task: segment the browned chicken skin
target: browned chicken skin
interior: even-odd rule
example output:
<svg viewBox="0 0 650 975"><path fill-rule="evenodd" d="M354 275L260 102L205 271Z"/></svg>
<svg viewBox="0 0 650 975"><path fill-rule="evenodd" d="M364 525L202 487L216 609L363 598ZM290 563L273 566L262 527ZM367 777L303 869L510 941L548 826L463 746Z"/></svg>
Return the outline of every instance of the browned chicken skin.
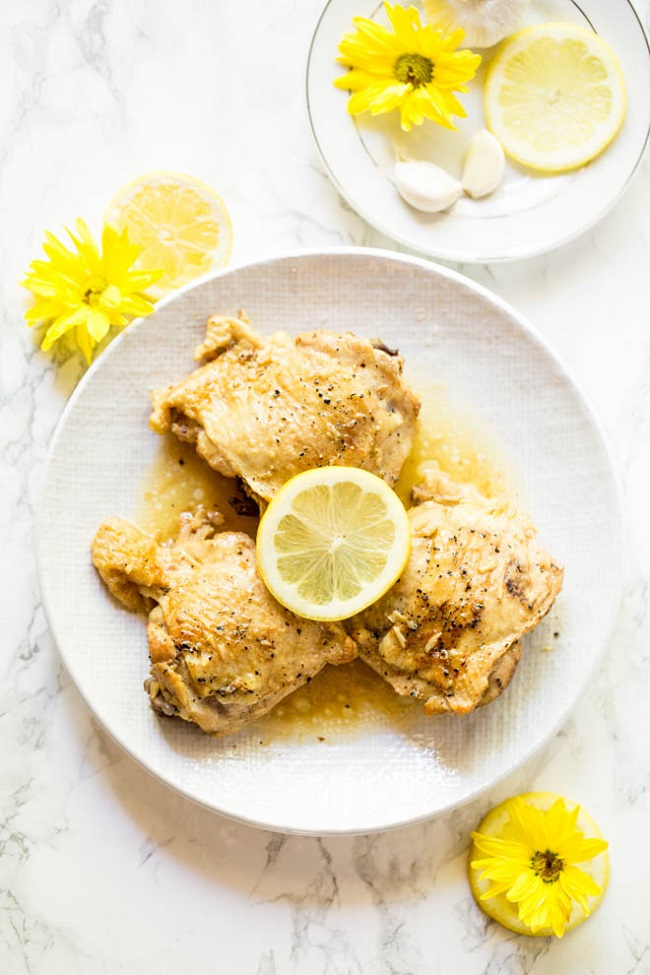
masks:
<svg viewBox="0 0 650 975"><path fill-rule="evenodd" d="M358 655L392 685L399 695L423 699L425 713L467 713L497 697L511 680L521 653L520 638L535 627L550 608L562 584L562 570L537 543L535 528L503 499L491 499L434 471L413 493L416 504L409 513L413 548L405 571L394 587L372 607L342 624L326 625L298 618L275 602L258 575L253 541L242 532L216 532L203 513L184 517L184 527L174 545L158 545L153 538L122 519L113 519L100 526L93 543L93 562L112 593L130 609L149 613L147 632L152 666L148 689L154 706L163 713L177 715L214 734L231 734L269 710L289 693L316 675L327 664L341 664Z"/></svg>
<svg viewBox="0 0 650 975"><path fill-rule="evenodd" d="M412 553L401 579L377 603L344 625L357 644L360 657L381 675L402 695L424 699L424 712L465 714L495 698L510 681L521 653L519 639L534 628L550 608L562 585L563 571L537 543L534 526L503 500L486 498L472 488L464 488L440 474L432 473L425 484L414 490L415 507L409 511L412 534Z"/></svg>
<svg viewBox="0 0 650 975"><path fill-rule="evenodd" d="M537 544L534 526L503 499L489 499L470 486L461 486L433 468L413 492L411 557L399 581L377 603L345 623L326 625L297 618L274 600L257 573L254 542L239 532L215 532L219 519L185 515L184 527L174 544L164 545L118 518L101 525L93 542L93 562L112 593L131 610L149 612L147 631L151 659L150 698L158 711L179 716L214 734L230 734L264 713L328 664L340 664L358 655L391 684L398 694L424 700L424 712L465 714L495 698L509 684L521 654L520 639L546 615L562 585L563 569ZM330 465L360 466L395 484L412 444L419 403L403 381L401 357L355 335L326 332L256 334L241 312L238 318L212 318L195 357L205 362L178 385L154 393L151 426L159 432L171 429L180 439L194 443L198 454L224 476L240 478L251 497L263 508L287 479L305 469Z"/></svg>
<svg viewBox="0 0 650 975"><path fill-rule="evenodd" d="M275 601L257 574L254 542L246 534L229 531L218 533L201 516L186 520L184 530L173 546L161 545L130 523L116 517L100 525L92 544L93 563L111 592L130 609L149 612L147 631L151 662L151 676L146 685L155 709L196 723L203 731L221 735L233 733L268 711L294 689L311 680L327 663L340 664L355 657L355 647L339 624L326 625L296 618Z"/></svg>
<svg viewBox="0 0 650 975"><path fill-rule="evenodd" d="M154 392L151 427L159 433L170 429L181 439L195 443L198 454L225 477L240 477L251 496L263 502L269 501L285 481L301 471L330 464L365 468L394 485L410 450L419 403L402 379L402 358L365 338L319 330L292 336L281 331L265 337L253 331L242 312L239 318L214 318L209 321L205 340L194 355L205 362L178 385Z"/></svg>

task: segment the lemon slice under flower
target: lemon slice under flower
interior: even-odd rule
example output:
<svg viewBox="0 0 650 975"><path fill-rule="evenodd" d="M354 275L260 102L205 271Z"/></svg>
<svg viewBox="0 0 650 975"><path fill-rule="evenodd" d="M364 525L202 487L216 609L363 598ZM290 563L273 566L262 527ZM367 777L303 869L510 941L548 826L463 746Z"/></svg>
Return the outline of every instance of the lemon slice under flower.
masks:
<svg viewBox="0 0 650 975"><path fill-rule="evenodd" d="M616 136L623 122L626 109L625 81L616 55L605 41L590 30L568 23L543 23L522 30L503 43L490 66L484 88L484 109L487 125L513 160L537 170L552 172L563 172L585 165L603 151Z"/></svg>
<svg viewBox="0 0 650 975"><path fill-rule="evenodd" d="M148 292L159 297L197 277L227 264L231 253L233 236L231 220L225 205L217 193L204 183L193 177L175 172L157 171L142 175L120 189L111 202L105 216L105 222L120 231L126 228L131 241L142 250L137 264L144 269L162 269L165 273Z"/></svg>
<svg viewBox="0 0 650 975"><path fill-rule="evenodd" d="M411 536L407 514L402 503L388 484L372 473L356 468L331 466L302 472L286 483L271 501L260 522L257 537L257 559L262 578L277 600L297 615L321 621L330 621L348 618L373 603L391 587L402 572L410 554Z"/></svg>
<svg viewBox="0 0 650 975"><path fill-rule="evenodd" d="M492 880L482 878L482 867L472 865L486 855L478 848L473 838L468 855L467 868L471 890L478 905L487 915L514 933L530 936L549 936L555 933L550 926L533 931L530 926L520 919L518 904L508 899L505 892L482 899L492 885ZM591 857L582 856L575 864L591 878L600 889L598 893L587 898L588 906L586 911L576 900L561 933L571 930L579 925L598 907L604 896L608 885L610 868L608 852L604 849ZM560 835L546 835L538 856L555 856L547 847L553 848L554 842L568 849L568 841L577 839L575 830L583 834L586 840L604 840L598 826L588 813L580 806L573 834L566 815L559 829ZM511 819L511 799L507 799L490 810L478 826L477 833L492 839L512 839L512 835L508 835L507 827ZM569 815L575 811L577 803L549 792L532 792L514 798L535 810L540 810L545 813L559 800L563 802ZM526 818L525 814L519 813L519 822L530 837L534 837L534 824ZM502 868L501 880L507 875Z"/></svg>

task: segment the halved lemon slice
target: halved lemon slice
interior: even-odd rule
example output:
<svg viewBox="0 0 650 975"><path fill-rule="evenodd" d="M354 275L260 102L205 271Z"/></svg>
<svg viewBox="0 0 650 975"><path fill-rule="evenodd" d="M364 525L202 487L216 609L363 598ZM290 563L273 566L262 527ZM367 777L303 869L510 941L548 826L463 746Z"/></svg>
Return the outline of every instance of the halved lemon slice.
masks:
<svg viewBox="0 0 650 975"><path fill-rule="evenodd" d="M490 65L484 88L484 108L487 126L500 141L505 152L516 161L537 170L560 172L583 166L604 150L614 138L622 125L626 108L625 82L619 63L612 49L599 36L587 29L567 23L543 23L520 31L504 43Z"/></svg>
<svg viewBox="0 0 650 975"><path fill-rule="evenodd" d="M165 273L148 291L159 297L197 277L227 264L231 253L233 236L231 220L225 205L217 193L198 179L180 173L160 171L141 176L120 189L110 204L105 216L106 222L120 231L126 228L131 241L142 249L137 264L144 269L162 269Z"/></svg>
<svg viewBox="0 0 650 975"><path fill-rule="evenodd" d="M257 558L262 579L278 601L298 615L315 620L330 621L348 618L375 602L392 586L403 570L410 554L411 536L407 513L395 492L379 477L362 469L332 466L302 472L286 483L270 503L260 522L257 537Z"/></svg>
<svg viewBox="0 0 650 975"><path fill-rule="evenodd" d="M517 904L508 900L505 893L498 894L486 900L481 900L481 896L491 887L492 881L488 879L480 880L482 869L471 866L473 862L485 857L472 841L469 852L467 869L471 889L478 906L489 916L514 933L533 936L531 928L519 919ZM593 912L603 899L609 880L610 863L608 854L605 850L592 858L578 863L579 868L589 874L600 887L600 894L589 898L589 915ZM508 799L493 808L480 823L476 832L492 838L500 837L510 815L507 807ZM550 792L533 792L522 795L521 799L535 808L546 811L559 799L563 800L568 812L574 810L577 803ZM589 839L603 839L600 828L581 806L575 826ZM569 931L581 924L588 916L578 903L574 902L573 910L564 930ZM535 932L535 936L550 936L554 933L550 927Z"/></svg>

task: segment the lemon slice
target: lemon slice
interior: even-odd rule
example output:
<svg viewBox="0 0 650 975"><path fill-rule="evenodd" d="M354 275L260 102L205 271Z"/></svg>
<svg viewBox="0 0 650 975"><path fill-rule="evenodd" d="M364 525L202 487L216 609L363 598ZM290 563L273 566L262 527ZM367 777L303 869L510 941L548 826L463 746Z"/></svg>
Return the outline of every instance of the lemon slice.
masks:
<svg viewBox="0 0 650 975"><path fill-rule="evenodd" d="M277 600L297 615L320 621L331 621L350 617L373 603L391 587L403 570L410 552L411 536L406 511L394 491L378 477L362 469L332 466L305 471L295 476L283 486L270 503L260 522L257 537L257 558L262 578Z"/></svg>
<svg viewBox="0 0 650 975"><path fill-rule="evenodd" d="M505 41L489 67L484 89L484 108L487 126L500 141L505 152L516 161L537 170L563 172L585 165L605 149L617 134L623 122L626 108L625 84L620 66L613 51L599 36L588 30L568 23L545 23L522 30Z"/></svg>
<svg viewBox="0 0 650 975"><path fill-rule="evenodd" d="M142 175L119 190L109 206L105 218L106 222L120 231L126 228L132 241L142 249L137 264L144 269L162 269L165 273L148 292L159 297L197 277L227 264L231 252L233 235L230 217L223 201L210 187L193 177L178 173L160 171Z"/></svg>
<svg viewBox="0 0 650 975"><path fill-rule="evenodd" d="M514 933L533 936L531 928L519 919L517 904L508 900L504 892L485 900L480 899L493 883L489 879L480 880L482 870L471 866L472 862L480 859L484 856L472 841L468 857L468 875L471 889L478 906L489 916ZM597 896L590 898L589 911L593 912L603 899L609 880L610 865L607 851L603 851L592 859L581 862L577 865L592 877L602 890ZM509 818L507 799L488 813L477 828L477 832L492 837L498 837ZM520 796L525 802L543 811L548 810L556 800L562 798L568 811L572 811L577 804L565 798L550 792L533 792ZM589 838L603 839L599 826L581 806L575 826ZM588 917L578 903L574 902L573 910L564 931L572 930ZM536 932L535 936L551 936L553 932L550 927Z"/></svg>

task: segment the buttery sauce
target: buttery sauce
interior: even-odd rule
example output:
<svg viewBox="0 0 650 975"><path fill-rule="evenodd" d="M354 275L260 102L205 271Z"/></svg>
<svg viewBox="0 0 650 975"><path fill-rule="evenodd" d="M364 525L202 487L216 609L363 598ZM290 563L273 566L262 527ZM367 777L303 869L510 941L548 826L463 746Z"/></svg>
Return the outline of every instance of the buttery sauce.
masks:
<svg viewBox="0 0 650 975"><path fill-rule="evenodd" d="M409 508L411 490L422 479L421 466L434 461L441 470L462 484L471 484L489 497L503 496L512 497L515 492L512 473L505 474L508 468L503 451L494 432L485 420L475 414L464 404L453 403L444 387L438 384L425 385L410 377L412 386L422 403L418 421L418 427L411 452L404 465L395 490L405 505Z"/></svg>
<svg viewBox="0 0 650 975"><path fill-rule="evenodd" d="M237 508L245 501L245 497L234 481L224 477L210 468L197 454L193 446L180 441L170 432L162 437L155 459L142 483L136 512L138 524L162 543L176 536L180 527L180 516L185 512L193 512L202 504L207 511L217 511L225 518L221 530L243 531L255 538L258 521L257 517L245 516L237 513Z"/></svg>
<svg viewBox="0 0 650 975"><path fill-rule="evenodd" d="M327 667L310 682L289 695L254 726L263 743L284 738L330 741L365 734L371 726L396 727L421 711L422 703L399 697L390 686L361 661L356 661L339 667ZM423 402L412 450L396 487L397 492L408 508L412 487L421 480L420 465L433 461L444 471L463 483L471 483L489 496L513 494L513 485L497 439L486 423L466 409L452 404L443 386L418 384L411 376L411 384ZM244 496L236 488L235 483L211 470L196 454L192 446L180 442L170 434L162 438L158 454L142 486L138 517L139 524L161 542L173 537L178 532L180 515L203 505L208 510L218 510L224 517L223 530L245 531L255 538L258 518L237 514L236 508Z"/></svg>
<svg viewBox="0 0 650 975"><path fill-rule="evenodd" d="M338 667L326 667L310 682L289 695L256 724L256 731L265 742L286 737L326 741L339 740L366 733L373 727L395 727L421 708L422 704L399 696L387 683L365 664L358 660Z"/></svg>

